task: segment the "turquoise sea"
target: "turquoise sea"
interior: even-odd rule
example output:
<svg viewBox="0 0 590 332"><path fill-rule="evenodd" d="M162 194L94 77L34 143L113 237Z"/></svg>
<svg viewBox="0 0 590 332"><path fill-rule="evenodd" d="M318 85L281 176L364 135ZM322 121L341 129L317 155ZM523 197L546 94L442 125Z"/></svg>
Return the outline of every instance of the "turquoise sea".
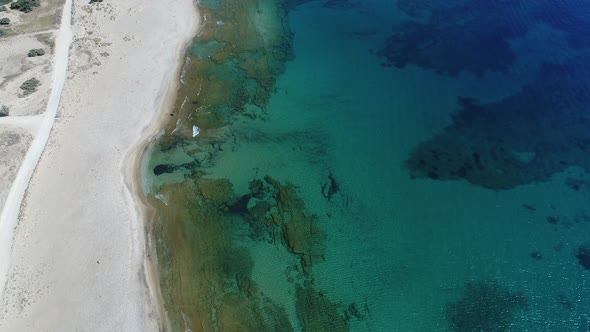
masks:
<svg viewBox="0 0 590 332"><path fill-rule="evenodd" d="M292 35L292 56L275 82L264 110L254 117L235 117L223 127L232 133L220 143L215 157L199 168L211 179L229 179L238 202L231 204L224 222L237 227L228 238L251 258L248 277L266 297L284 308L294 330L338 330L325 322L322 328L307 326L293 296L299 278L334 303L350 331L590 331L590 85L590 2L567 0L466 0L436 1L331 0L288 2L288 22ZM313 256L313 273L301 278L298 253L274 241L257 241L241 218L257 204L248 182L268 175L279 182L292 184L309 214L314 215L325 236L320 260ZM181 154L155 153L150 165L181 164L181 176L193 160L186 146ZM155 187L164 175L172 183L175 174L151 175ZM292 329L275 325L277 331Z"/></svg>

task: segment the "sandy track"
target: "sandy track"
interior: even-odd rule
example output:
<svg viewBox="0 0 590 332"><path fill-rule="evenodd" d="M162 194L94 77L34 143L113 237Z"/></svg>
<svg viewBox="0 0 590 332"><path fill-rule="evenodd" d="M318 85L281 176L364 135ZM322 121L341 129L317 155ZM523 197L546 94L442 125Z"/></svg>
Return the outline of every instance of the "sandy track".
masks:
<svg viewBox="0 0 590 332"><path fill-rule="evenodd" d="M69 52L72 38L71 21L71 12L72 0L66 0L61 21L61 26L55 38L55 56L51 92L46 111L43 115L37 117L15 118L4 118L2 123L15 124L25 127L32 125L38 127L35 137L23 161L9 192L0 216L0 299L4 292L10 260L11 246L15 228L18 222L18 216L23 198L31 177L46 145L51 131L58 108L66 77Z"/></svg>

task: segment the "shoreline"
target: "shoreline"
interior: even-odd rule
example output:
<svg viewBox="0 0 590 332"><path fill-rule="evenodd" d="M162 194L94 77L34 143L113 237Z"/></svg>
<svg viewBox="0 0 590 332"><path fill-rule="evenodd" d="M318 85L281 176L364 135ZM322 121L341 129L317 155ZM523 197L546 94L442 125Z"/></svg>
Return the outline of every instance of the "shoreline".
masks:
<svg viewBox="0 0 590 332"><path fill-rule="evenodd" d="M255 142L275 142L286 140L281 134L256 127L255 120L260 117L266 122L266 108L272 97L283 94L277 87L279 76L285 73L288 61L293 59L293 35L286 6L279 0L257 0L240 3L223 1L213 8L199 8L207 20L193 47L196 51L188 53L190 61L176 100L174 117L168 117L164 134L156 140L150 153L148 178L154 182L149 185L149 202L157 209L158 217L154 226L154 236L160 267L161 286L170 325L176 330L243 329L261 331L310 329L321 330L325 327L335 331L349 331L348 320L354 309L342 313L339 304L315 287L312 267L324 261L326 234L295 185L265 167L264 161L276 162L263 156L252 160L247 157L259 154L261 150L240 150ZM261 251L274 253L273 260L258 260ZM226 167L218 165L225 157ZM272 284L265 276L272 276Z"/></svg>
<svg viewBox="0 0 590 332"><path fill-rule="evenodd" d="M173 107L181 84L182 70L186 60L186 52L195 36L199 33L203 23L203 19L198 7L198 1L189 0L193 5L193 25L191 34L176 52L179 58L174 69L170 72L171 78L167 80L170 84L162 86L163 90L159 110L154 116L148 127L144 128L141 135L133 146L128 151L123 162L121 172L123 176L128 195L130 195L135 203L137 219L143 228L143 232L145 244L145 254L143 266L145 282L162 323L161 328L170 332L171 328L161 291L156 250L153 240L153 227L157 213L155 208L150 204L143 190L144 160L151 144L166 125L168 118L168 110Z"/></svg>

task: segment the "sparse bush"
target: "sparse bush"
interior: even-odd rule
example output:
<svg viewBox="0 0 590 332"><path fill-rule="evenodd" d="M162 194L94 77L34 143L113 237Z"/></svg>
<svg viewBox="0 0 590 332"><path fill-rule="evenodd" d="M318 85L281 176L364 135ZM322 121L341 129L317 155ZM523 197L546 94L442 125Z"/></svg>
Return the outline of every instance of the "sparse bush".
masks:
<svg viewBox="0 0 590 332"><path fill-rule="evenodd" d="M8 4L13 0L0 0L0 6Z"/></svg>
<svg viewBox="0 0 590 332"><path fill-rule="evenodd" d="M0 18L0 25L6 25L10 24L10 19L6 18L2 18L1 20Z"/></svg>
<svg viewBox="0 0 590 332"><path fill-rule="evenodd" d="M0 12L4 12L8 10L7 9L6 6L0 6Z"/></svg>
<svg viewBox="0 0 590 332"><path fill-rule="evenodd" d="M12 2L10 6L11 9L16 9L23 12L28 13L32 11L35 7L39 7L40 5L40 0L17 0L16 2Z"/></svg>
<svg viewBox="0 0 590 332"><path fill-rule="evenodd" d="M6 34L5 30L1 30L0 28L0 37L4 36Z"/></svg>
<svg viewBox="0 0 590 332"><path fill-rule="evenodd" d="M23 83L20 87L21 90L23 90L23 96L26 96L33 93L37 91L37 87L40 85L40 81L35 78L31 78Z"/></svg>
<svg viewBox="0 0 590 332"><path fill-rule="evenodd" d="M41 56L45 55L45 51L42 49L32 49L28 52L27 56L30 57L34 57Z"/></svg>
<svg viewBox="0 0 590 332"><path fill-rule="evenodd" d="M9 115L9 108L6 106L2 106L0 109L0 117L5 117Z"/></svg>
<svg viewBox="0 0 590 332"><path fill-rule="evenodd" d="M103 2L103 0L90 0L89 4L101 2Z"/></svg>

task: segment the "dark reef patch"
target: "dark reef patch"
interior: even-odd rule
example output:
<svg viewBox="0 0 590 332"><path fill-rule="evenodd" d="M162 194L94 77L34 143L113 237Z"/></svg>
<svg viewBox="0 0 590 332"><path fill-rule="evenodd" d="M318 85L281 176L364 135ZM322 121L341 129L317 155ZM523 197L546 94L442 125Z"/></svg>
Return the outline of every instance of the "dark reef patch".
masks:
<svg viewBox="0 0 590 332"><path fill-rule="evenodd" d="M386 59L385 66L395 66L401 68L411 64L434 71L441 74L455 75L461 72L470 72L480 77L487 71L507 72L516 59L516 55L510 47L510 40L524 36L533 25L543 23L567 33L569 46L579 49L590 46L590 20L590 9L572 0L563 1L543 0L536 1L514 0L455 0L447 1L425 0L397 0L398 8L412 19L402 22L394 28L394 33L385 40L383 48L377 53Z"/></svg>
<svg viewBox="0 0 590 332"><path fill-rule="evenodd" d="M275 331L278 325L283 331L293 331L285 309L265 296L251 276L254 263L248 251L231 241L234 230L230 223L224 222L223 213L227 205L234 201L235 197L231 184L226 179L205 179L201 178L196 180L162 186L161 192L170 198L170 209L163 210L164 204L160 204L161 218L154 227L162 240L156 242L160 268L160 280L163 288L170 290L162 293L173 331L197 330L208 331L218 330L229 331Z"/></svg>
<svg viewBox="0 0 590 332"><path fill-rule="evenodd" d="M175 169L175 167L174 165L166 164L158 164L160 165L156 165L153 170L154 174L158 176L162 174L169 173L173 173Z"/></svg>
<svg viewBox="0 0 590 332"><path fill-rule="evenodd" d="M555 225L559 223L560 219L558 216L555 216L551 215L553 216L548 216L546 219L549 224Z"/></svg>
<svg viewBox="0 0 590 332"><path fill-rule="evenodd" d="M453 331L464 332L482 331L491 332L497 332L508 331L512 322L517 314L522 311L527 309L528 305L528 301L523 294L509 291L495 281L480 281L476 282L468 282L465 287L462 299L456 302L447 303L445 310L446 317Z"/></svg>
<svg viewBox="0 0 590 332"><path fill-rule="evenodd" d="M192 162L191 163L187 163L179 165L167 164L159 164L154 167L153 172L156 176L157 176L168 173L172 173L179 169L191 169L195 167L196 163Z"/></svg>
<svg viewBox="0 0 590 332"><path fill-rule="evenodd" d="M299 197L296 187L289 183L282 183L267 175L263 181L255 179L250 182L250 188L251 192L245 195L230 207L230 212L237 210L246 212L241 213L250 226L252 231L251 236L255 240L284 245L291 253L299 258L302 271L306 276L310 276L313 265L318 262L324 261L324 244L326 237L325 233L320 227L319 218L315 215L306 213L304 201ZM251 197L256 197L256 202L249 207L245 197L249 201Z"/></svg>
<svg viewBox="0 0 590 332"><path fill-rule="evenodd" d="M559 222L559 217L557 216L550 216L548 217L547 218L547 222L551 224L552 225L557 225Z"/></svg>
<svg viewBox="0 0 590 332"><path fill-rule="evenodd" d="M453 117L453 123L437 135L415 147L405 164L412 177L430 178L436 180L453 180L464 179L475 185L497 190L508 189L521 185L548 180L552 175L571 166L578 166L590 172L590 71L585 61L581 59L577 66L544 64L534 82L523 87L520 92L494 102L482 103L465 97L459 100L460 109Z"/></svg>
<svg viewBox="0 0 590 332"><path fill-rule="evenodd" d="M571 178L567 178L565 182L568 187L575 191L585 190L586 191L590 190L590 181L582 179Z"/></svg>
<svg viewBox="0 0 590 332"><path fill-rule="evenodd" d="M344 314L342 314L337 305L330 301L326 295L314 289L309 282L304 286L298 286L296 289L296 296L297 298L296 305L298 316L304 331L349 331L349 326ZM322 310L317 310L317 308L322 308Z"/></svg>
<svg viewBox="0 0 590 332"><path fill-rule="evenodd" d="M561 293L556 296L557 301L561 306L567 310L572 310L574 309L574 305L573 303L565 294Z"/></svg>
<svg viewBox="0 0 590 332"><path fill-rule="evenodd" d="M507 72L516 58L507 40L527 34L528 26L522 19L514 19L520 12L522 0L500 1L479 0L469 1L441 1L437 2L400 0L397 4L399 8L414 17L427 17L423 21L406 21L394 28L394 32L385 42L384 47L377 53L386 59L387 63L399 68L411 64L430 69L442 74L455 75L463 71L471 72L480 77L487 70L492 71Z"/></svg>
<svg viewBox="0 0 590 332"><path fill-rule="evenodd" d="M241 197L237 200L230 206L229 207L228 212L234 214L243 214L248 212L248 211L247 207L248 203L252 197L252 194L246 194Z"/></svg>
<svg viewBox="0 0 590 332"><path fill-rule="evenodd" d="M590 246L586 245L582 245L584 246L579 246L575 257L576 257L580 265L582 265L586 270L590 270Z"/></svg>
<svg viewBox="0 0 590 332"><path fill-rule="evenodd" d="M331 172L329 172L328 178L328 182L324 183L321 190L323 197L327 199L327 200L331 200L334 195L340 191L340 187L338 183Z"/></svg>

